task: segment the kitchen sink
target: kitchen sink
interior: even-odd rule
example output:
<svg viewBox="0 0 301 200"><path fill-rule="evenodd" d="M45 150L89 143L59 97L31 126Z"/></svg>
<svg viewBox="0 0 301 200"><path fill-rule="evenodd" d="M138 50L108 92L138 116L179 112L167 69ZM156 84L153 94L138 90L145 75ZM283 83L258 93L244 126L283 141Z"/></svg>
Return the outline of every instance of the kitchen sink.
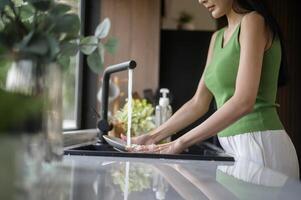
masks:
<svg viewBox="0 0 301 200"><path fill-rule="evenodd" d="M208 142L204 142L193 146L187 149L187 150L180 154L173 155L163 154L141 153L137 153L121 152L115 149L107 144L92 144L84 146L71 149L65 150L64 154L67 155L93 156L119 157L151 158L168 159L172 159L195 160L203 160L226 161L234 161L233 157L227 154L220 148Z"/></svg>

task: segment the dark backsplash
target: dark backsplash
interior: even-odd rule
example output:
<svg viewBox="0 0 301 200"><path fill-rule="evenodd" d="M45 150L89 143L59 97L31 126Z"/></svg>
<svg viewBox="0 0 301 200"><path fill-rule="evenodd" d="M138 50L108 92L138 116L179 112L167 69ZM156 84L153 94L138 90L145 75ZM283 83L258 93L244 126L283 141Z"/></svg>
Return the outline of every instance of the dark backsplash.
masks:
<svg viewBox="0 0 301 200"><path fill-rule="evenodd" d="M160 72L160 80L159 84L160 88L165 87L171 90L171 105L174 112L180 108L184 103L191 99L195 92L204 69L206 62L210 40L213 32L209 31L204 31L162 30L161 33ZM175 135L173 139L178 137L202 122L214 112L214 105L211 105L211 108L207 114L191 125ZM216 137L210 139L212 143L217 143Z"/></svg>

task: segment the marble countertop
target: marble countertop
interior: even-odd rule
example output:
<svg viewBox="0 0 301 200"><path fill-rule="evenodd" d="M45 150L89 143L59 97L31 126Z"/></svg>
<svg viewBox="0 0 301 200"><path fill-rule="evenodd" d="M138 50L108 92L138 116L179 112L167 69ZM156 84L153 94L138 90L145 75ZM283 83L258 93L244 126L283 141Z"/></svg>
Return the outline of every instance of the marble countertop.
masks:
<svg viewBox="0 0 301 200"><path fill-rule="evenodd" d="M183 160L129 158L87 156L70 156L66 155L61 163L43 165L42 178L36 189L39 196L37 199L50 200L54 199L83 200L97 200L102 199L107 200L117 200L121 199L138 200L156 199L160 200L167 199L175 200L180 199L220 199L225 200L229 199L233 200L238 199L274 199L300 199L301 193L301 185L299 180L295 180L273 170L259 166L253 163L243 161L235 162Z"/></svg>

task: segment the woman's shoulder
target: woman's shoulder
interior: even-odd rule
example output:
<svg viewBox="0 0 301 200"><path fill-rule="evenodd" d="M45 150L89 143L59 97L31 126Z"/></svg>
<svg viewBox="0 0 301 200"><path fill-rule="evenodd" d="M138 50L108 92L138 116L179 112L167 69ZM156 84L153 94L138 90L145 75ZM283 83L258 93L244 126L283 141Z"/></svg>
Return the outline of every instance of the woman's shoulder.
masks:
<svg viewBox="0 0 301 200"><path fill-rule="evenodd" d="M259 13L255 11L252 11L252 12L245 14L241 21L241 27L244 27L248 29L255 28L265 28L265 20L263 16Z"/></svg>
<svg viewBox="0 0 301 200"><path fill-rule="evenodd" d="M270 31L265 21L265 19L262 15L257 12L254 11L247 14L242 18L240 26L240 36L239 40L241 45L245 40L248 44L251 41L256 42L254 43L258 42L262 44L265 43L267 44L269 40L270 35Z"/></svg>

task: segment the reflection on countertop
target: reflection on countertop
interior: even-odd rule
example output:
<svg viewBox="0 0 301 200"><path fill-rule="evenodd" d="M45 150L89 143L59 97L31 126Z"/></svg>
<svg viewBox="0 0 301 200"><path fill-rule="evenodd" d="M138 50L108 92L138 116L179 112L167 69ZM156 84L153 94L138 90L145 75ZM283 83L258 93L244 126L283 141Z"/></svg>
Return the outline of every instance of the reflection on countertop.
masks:
<svg viewBox="0 0 301 200"><path fill-rule="evenodd" d="M155 159L122 158L112 157L75 156L65 156L63 163L51 164L45 164L43 167L43 177L37 187L39 199L50 200L64 199L77 200L82 199L97 200L102 199L107 200L129 199L134 200L159 199L157 200L170 199L174 200L181 199L220 199L224 200L229 199L300 199L301 193L301 183L297 180L291 179L284 175L272 170L244 161L233 162L203 161Z"/></svg>

